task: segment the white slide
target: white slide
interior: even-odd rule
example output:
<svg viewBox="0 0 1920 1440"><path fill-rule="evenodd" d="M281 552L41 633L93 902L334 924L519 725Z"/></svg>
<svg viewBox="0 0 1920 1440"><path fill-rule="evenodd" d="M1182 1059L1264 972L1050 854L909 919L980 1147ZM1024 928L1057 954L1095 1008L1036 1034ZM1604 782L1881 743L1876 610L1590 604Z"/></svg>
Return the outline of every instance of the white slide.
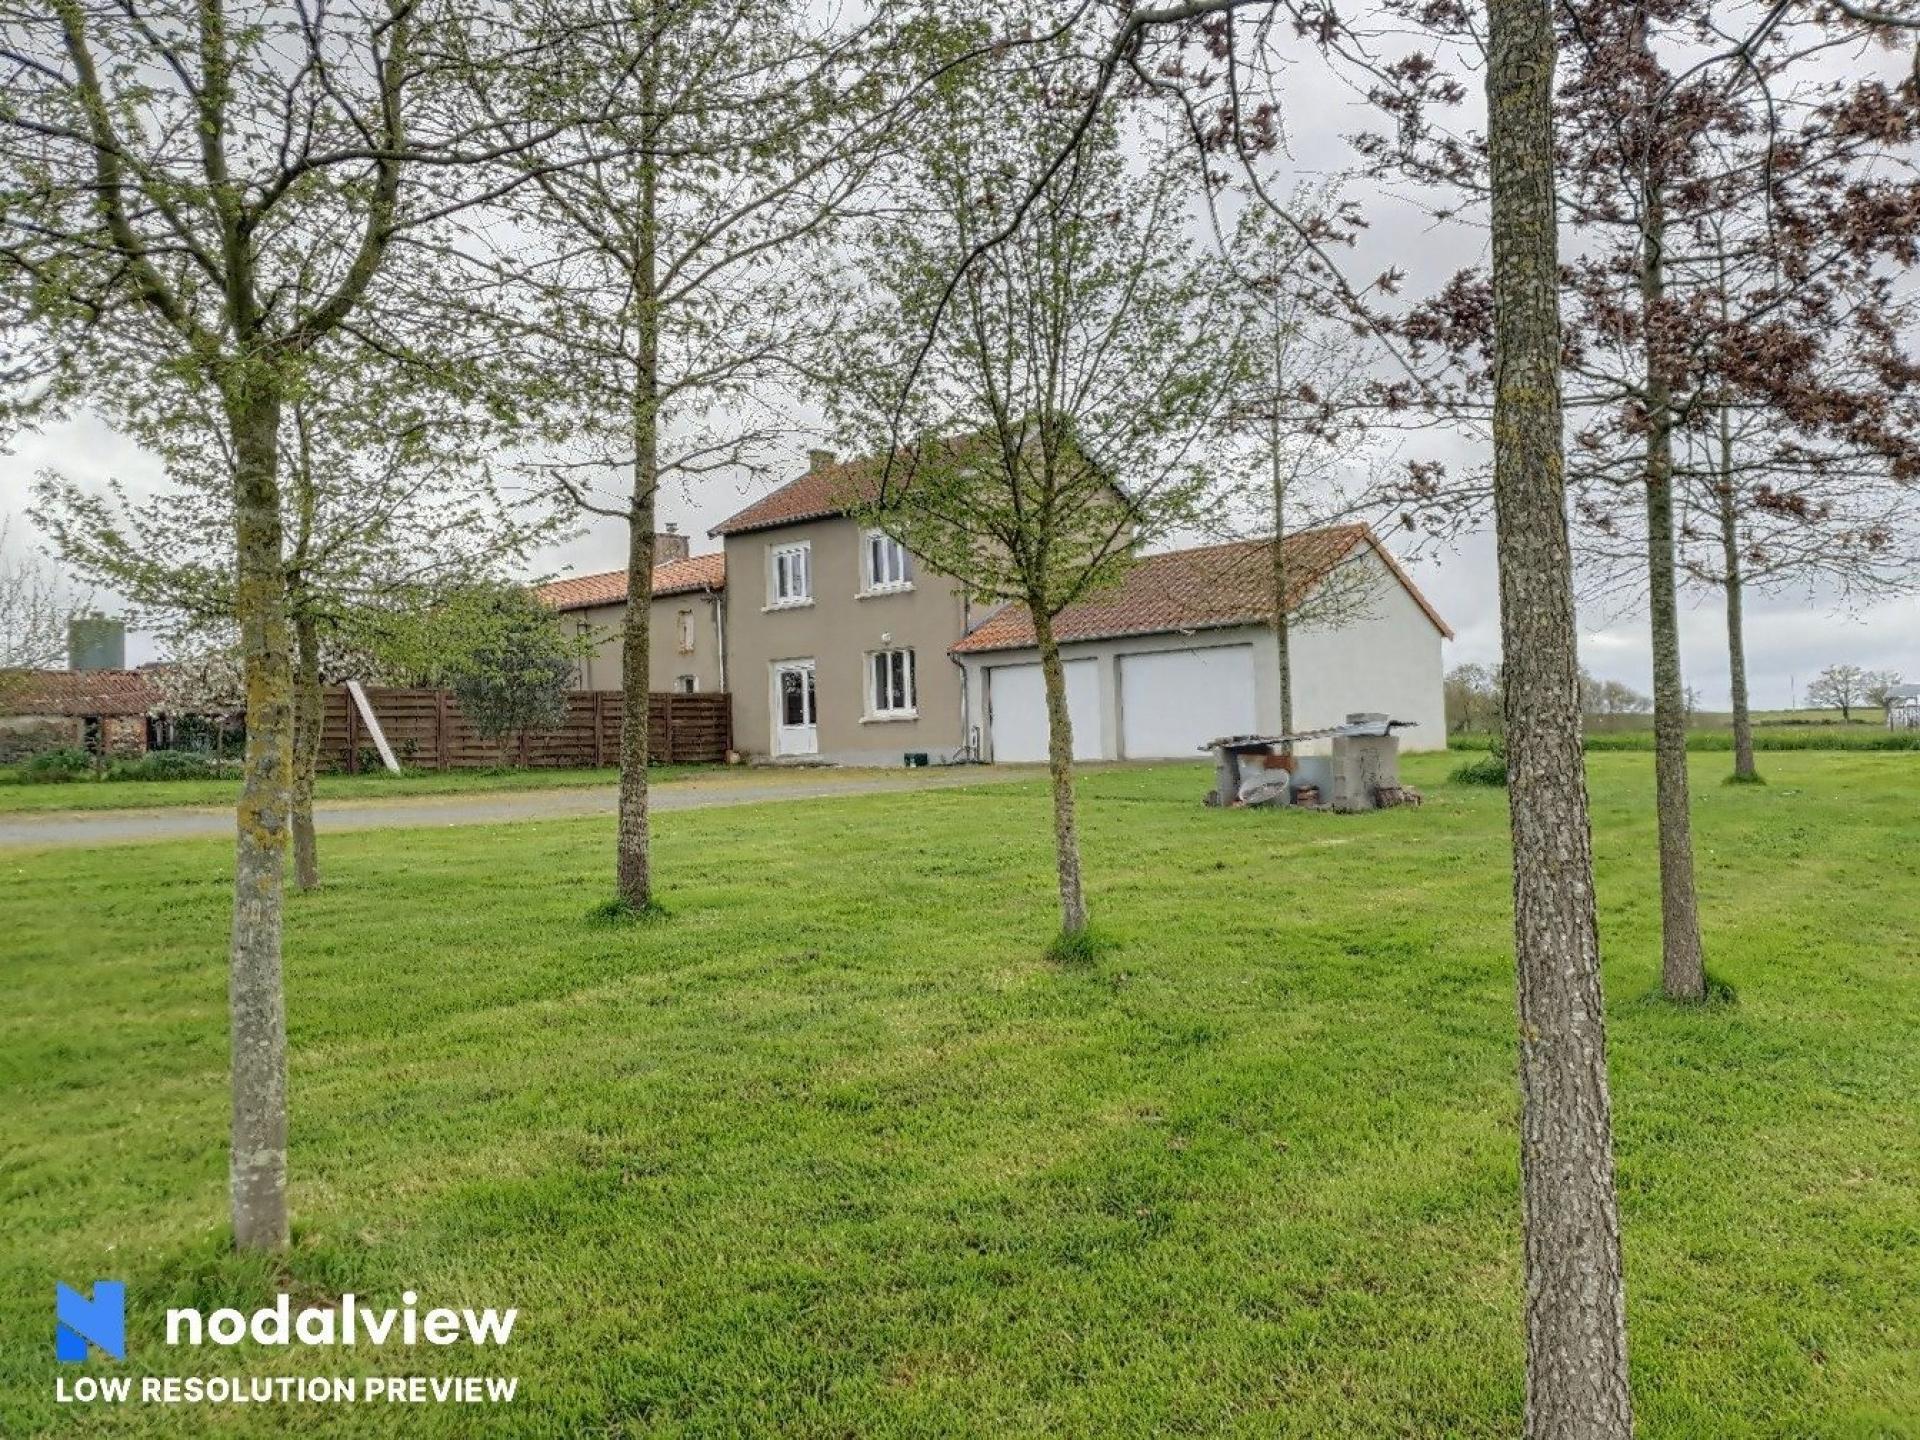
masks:
<svg viewBox="0 0 1920 1440"><path fill-rule="evenodd" d="M359 682L355 680L347 680L347 688L387 770L397 776L401 771L367 697Z"/></svg>

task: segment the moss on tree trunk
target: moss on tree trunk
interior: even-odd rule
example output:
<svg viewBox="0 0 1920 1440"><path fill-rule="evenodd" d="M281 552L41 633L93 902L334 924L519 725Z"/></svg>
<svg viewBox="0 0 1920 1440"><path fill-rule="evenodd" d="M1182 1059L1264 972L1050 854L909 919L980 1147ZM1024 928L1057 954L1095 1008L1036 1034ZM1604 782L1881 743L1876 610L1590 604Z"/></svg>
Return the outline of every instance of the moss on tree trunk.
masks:
<svg viewBox="0 0 1920 1440"><path fill-rule="evenodd" d="M1037 594L1028 598L1041 660L1048 717L1048 761L1051 789L1057 882L1063 936L1080 935L1087 928L1088 916L1083 889L1074 787L1072 726L1064 677L1064 666L1046 607Z"/></svg>
<svg viewBox="0 0 1920 1440"><path fill-rule="evenodd" d="M245 375L231 386L228 410L235 449L236 609L244 662L247 728L242 789L238 806L234 904L230 954L231 1110L230 1189L235 1244L243 1250L280 1250L288 1244L286 1052L281 948L285 856L291 798L293 738L292 664L282 549L282 524L277 473L279 398Z"/></svg>

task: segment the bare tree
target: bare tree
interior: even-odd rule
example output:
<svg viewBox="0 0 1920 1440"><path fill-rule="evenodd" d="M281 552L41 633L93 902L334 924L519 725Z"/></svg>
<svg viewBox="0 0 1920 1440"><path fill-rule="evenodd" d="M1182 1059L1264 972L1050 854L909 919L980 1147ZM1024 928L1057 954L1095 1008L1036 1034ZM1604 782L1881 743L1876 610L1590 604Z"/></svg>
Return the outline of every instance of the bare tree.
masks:
<svg viewBox="0 0 1920 1440"><path fill-rule="evenodd" d="M294 728L290 828L296 887L313 890L321 879L312 807L322 719L324 658L334 659L335 678L366 678L411 647L417 615L480 582L501 581L562 527L551 507L506 494L486 457L509 433L463 364L395 365L376 357L342 356L331 346L317 348L280 416L286 610L293 635ZM219 412L198 391L186 390L129 418L129 431L163 460L167 484L139 502L117 483L100 494L50 470L36 484L34 513L70 567L129 598L141 620L185 654L230 644L235 601L226 537L232 535L235 462Z"/></svg>
<svg viewBox="0 0 1920 1440"><path fill-rule="evenodd" d="M1645 5L1596 0L1557 8L1564 81L1556 108L1563 212L1578 238L1562 272L1572 314L1564 357L1583 420L1569 459L1588 523L1621 525L1638 538L1652 641L1662 898L1663 989L1673 999L1697 1002L1707 994L1687 796L1686 691L1677 643L1681 480L1675 449L1728 395L1765 408L1783 429L1884 454L1897 474L1920 470L1909 417L1912 363L1871 319L1875 271L1887 261L1911 265L1919 195L1906 154L1916 122L1911 82L1892 88L1869 68L1839 81L1808 78L1806 68L1837 43L1836 12L1758 6L1748 33L1731 35L1705 4ZM1441 88L1433 59L1414 53L1392 74L1381 99L1396 119L1396 136L1373 147L1385 165L1475 195L1484 187L1483 148L1470 136L1447 135L1427 123L1425 106ZM1418 339L1484 358L1488 316L1484 278L1458 276L1411 330ZM1834 368L1809 362L1824 347L1868 339L1886 380L1869 394L1833 382ZM1396 9L1472 54L1485 43L1469 8L1408 3ZM1729 215L1740 216L1737 248L1750 272L1720 293L1733 301L1724 311L1711 299L1710 280L1720 252L1709 231Z"/></svg>
<svg viewBox="0 0 1920 1440"><path fill-rule="evenodd" d="M1497 734L1500 728L1502 699L1504 689L1500 666L1470 662L1453 667L1444 677L1445 709L1450 733L1482 733Z"/></svg>
<svg viewBox="0 0 1920 1440"><path fill-rule="evenodd" d="M1895 682L1853 664L1843 663L1826 666L1808 685L1806 699L1810 706L1840 709L1843 723L1850 723L1852 709L1869 704L1883 704L1886 686ZM1873 699L1872 692L1877 687L1883 697L1878 701Z"/></svg>
<svg viewBox="0 0 1920 1440"><path fill-rule="evenodd" d="M1481 293L1493 373L1494 500L1500 565L1507 725L1518 786L1510 789L1513 832L1527 1286L1527 1433L1529 1437L1626 1437L1632 1428L1590 837L1580 738L1572 559L1567 530L1562 431L1552 84L1557 53L1551 10L1544 0L1490 0L1484 34L1470 25L1485 63L1489 122L1485 143L1494 255L1492 281ZM1259 172L1260 159L1278 146L1279 96L1258 99L1260 77L1272 75L1277 26L1379 82L1409 134L1424 133L1426 107L1465 93L1419 42L1397 60L1376 62L1331 9L1198 0L1188 4L1131 8L1086 63L1086 117L1124 73L1148 96L1168 95L1187 118L1198 166L1211 181L1220 154L1238 159L1256 202L1281 210ZM1001 229L985 237L949 291L1016 223L1072 154L1054 147ZM1318 250L1328 291L1350 307L1358 323L1377 323L1362 293ZM1405 9L1424 26L1443 12L1471 20L1465 7L1410 2Z"/></svg>
<svg viewBox="0 0 1920 1440"><path fill-rule="evenodd" d="M1711 407L1711 433L1704 439L1691 436L1678 470L1685 484L1678 544L1682 579L1724 595L1734 742L1734 777L1743 782L1757 780L1746 652L1745 600L1752 593L1823 584L1844 603L1913 585L1913 497L1887 478L1874 457L1855 457L1850 465L1834 447L1808 447L1782 436L1778 418L1760 409L1739 409L1730 403Z"/></svg>
<svg viewBox="0 0 1920 1440"><path fill-rule="evenodd" d="M0 669L33 669L59 666L66 656L70 621L87 611L86 599L74 597L53 568L29 551L15 546L11 519L0 521Z"/></svg>
<svg viewBox="0 0 1920 1440"><path fill-rule="evenodd" d="M1295 625L1309 622L1335 628L1367 617L1378 595L1377 572L1345 564L1304 595L1288 564L1289 535L1380 514L1397 504L1404 488L1387 463L1389 451L1379 440L1376 372L1379 346L1365 330L1327 312L1305 243L1262 208L1248 210L1230 244L1229 265L1245 278L1246 377L1234 406L1234 428L1263 453L1244 469L1253 479L1231 494L1240 472L1232 466L1219 482L1252 516L1253 528L1273 535L1270 588L1282 733L1294 730L1291 642ZM1337 192L1325 186L1310 194L1296 194L1292 202L1299 213L1329 216L1337 209ZM1315 233L1333 233L1338 221L1323 217L1312 224Z"/></svg>
<svg viewBox="0 0 1920 1440"><path fill-rule="evenodd" d="M1868 704L1878 707L1885 711L1892 702L1892 691L1903 684L1902 676L1897 670L1869 671L1866 677L1865 696Z"/></svg>
<svg viewBox="0 0 1920 1440"><path fill-rule="evenodd" d="M233 460L231 581L249 693L245 769L238 811L230 981L233 1081L231 1191L235 1242L243 1249L281 1249L288 1243L286 1070L281 925L293 739L291 637L284 566L283 416L317 345L348 338L377 347L383 274L402 236L426 234L456 206L451 183L478 153L466 114L445 102L443 62L473 20L447 7L404 0L353 0L316 10L160 0L134 15L109 0L52 0L51 4L0 3L0 49L8 100L0 115L0 164L12 223L0 248L0 308L15 344L6 372L15 413L49 413L82 402L123 418L155 390L190 385L217 406Z"/></svg>
<svg viewBox="0 0 1920 1440"><path fill-rule="evenodd" d="M990 96L957 96L902 183L915 191L906 219L873 229L871 270L879 293L863 338L850 338L842 359L841 410L851 433L883 441L898 429L920 438L891 460L873 517L936 570L963 581L975 597L1024 607L1045 680L1057 879L1063 939L1071 946L1088 926L1074 796L1072 728L1055 620L1067 606L1117 577L1139 547L1185 523L1212 482L1205 439L1222 425L1238 369L1240 336L1224 273L1178 239L1186 206L1179 177L1154 166L1131 174L1110 116L1080 130L1032 73L1011 77ZM1072 150L1003 239L982 249L982 240L1000 230L1028 157L1064 143ZM948 305L950 278L974 257ZM894 386L903 372L913 378L904 394Z"/></svg>
<svg viewBox="0 0 1920 1440"><path fill-rule="evenodd" d="M502 137L518 136L532 115L590 108L593 121L522 157L527 184L512 208L511 244L491 260L540 368L563 378L564 414L578 422L560 459L542 469L585 512L620 520L627 528L627 597L622 644L621 784L615 847L617 903L638 912L654 905L648 792L649 632L657 505L663 487L767 470L788 424L782 403L798 376L796 361L819 329L831 327L830 298L817 284L833 222L863 180L879 97L892 93L880 58L892 33L884 19L853 27L765 0L630 5L609 0L567 0L541 7L529 42L537 61L509 91L492 84L474 96Z"/></svg>
<svg viewBox="0 0 1920 1440"><path fill-rule="evenodd" d="M1589 716L1641 715L1652 710L1652 699L1623 682L1612 679L1603 680L1593 676L1583 668L1579 671L1582 711Z"/></svg>

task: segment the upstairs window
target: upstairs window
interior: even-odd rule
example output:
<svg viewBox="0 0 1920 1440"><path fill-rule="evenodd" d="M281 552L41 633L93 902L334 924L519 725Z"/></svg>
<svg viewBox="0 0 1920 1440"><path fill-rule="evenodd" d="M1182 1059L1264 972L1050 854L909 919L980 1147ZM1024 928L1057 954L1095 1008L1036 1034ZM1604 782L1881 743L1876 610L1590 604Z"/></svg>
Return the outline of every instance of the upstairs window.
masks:
<svg viewBox="0 0 1920 1440"><path fill-rule="evenodd" d="M876 717L913 716L916 712L916 702L914 652L910 650L875 651L870 658L870 713Z"/></svg>
<svg viewBox="0 0 1920 1440"><path fill-rule="evenodd" d="M770 552L769 605L774 607L807 603L811 600L810 545L800 544L773 548Z"/></svg>
<svg viewBox="0 0 1920 1440"><path fill-rule="evenodd" d="M677 611L677 637L679 654L691 654L695 648L694 612L690 608Z"/></svg>
<svg viewBox="0 0 1920 1440"><path fill-rule="evenodd" d="M912 572L910 556L904 546L883 532L876 530L867 532L865 547L865 589L870 593L911 588Z"/></svg>

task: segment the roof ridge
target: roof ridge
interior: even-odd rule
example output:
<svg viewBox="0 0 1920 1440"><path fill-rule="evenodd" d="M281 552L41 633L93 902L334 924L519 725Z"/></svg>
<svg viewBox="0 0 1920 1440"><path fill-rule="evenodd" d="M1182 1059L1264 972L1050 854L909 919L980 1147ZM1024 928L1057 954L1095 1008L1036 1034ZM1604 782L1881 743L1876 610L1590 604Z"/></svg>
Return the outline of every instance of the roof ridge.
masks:
<svg viewBox="0 0 1920 1440"><path fill-rule="evenodd" d="M1238 548L1269 547L1274 543L1273 537L1255 536L1149 552L1138 557L1137 563L1169 557L1177 557ZM1287 543L1315 537L1351 532L1357 535L1372 528L1364 522L1343 522L1339 524L1319 526L1289 532L1284 538Z"/></svg>
<svg viewBox="0 0 1920 1440"><path fill-rule="evenodd" d="M627 603L630 595L625 567L616 569L561 577L532 587L537 598L557 610L563 611ZM723 588L726 580L724 550L715 550L656 562L653 568L653 594L660 596Z"/></svg>

